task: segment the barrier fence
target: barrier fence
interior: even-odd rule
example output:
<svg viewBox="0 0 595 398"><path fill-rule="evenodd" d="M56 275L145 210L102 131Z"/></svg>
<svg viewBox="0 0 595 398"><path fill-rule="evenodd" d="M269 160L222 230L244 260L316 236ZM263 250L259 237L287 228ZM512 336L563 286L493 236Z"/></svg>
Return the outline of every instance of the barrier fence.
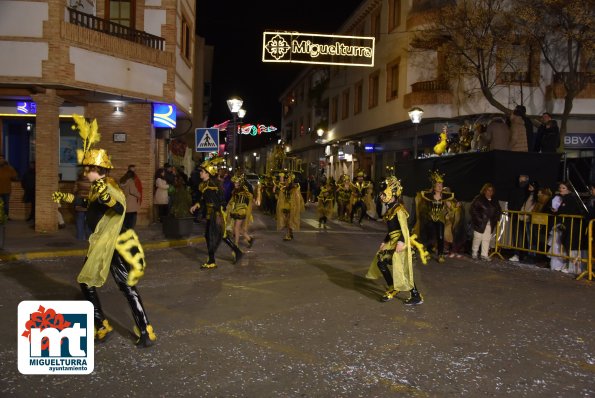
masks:
<svg viewBox="0 0 595 398"><path fill-rule="evenodd" d="M577 280L586 276L590 282L593 278L593 234L594 220L590 220L586 228L584 217L577 215L555 215L551 214L506 210L497 224L495 250L492 254L504 259L501 250L506 249L522 252L532 256L542 255L557 259L562 263L565 268L573 267L578 275ZM581 264L586 264L586 271L581 272L583 268Z"/></svg>

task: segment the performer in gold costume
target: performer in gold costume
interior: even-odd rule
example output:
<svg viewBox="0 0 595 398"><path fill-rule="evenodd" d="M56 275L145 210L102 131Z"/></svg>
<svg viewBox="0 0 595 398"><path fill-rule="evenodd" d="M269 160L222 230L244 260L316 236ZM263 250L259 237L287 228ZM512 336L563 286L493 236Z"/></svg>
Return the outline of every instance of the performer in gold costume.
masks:
<svg viewBox="0 0 595 398"><path fill-rule="evenodd" d="M291 172L281 172L279 175L279 181L275 186L275 190L277 194L277 205L276 210L277 230L285 229L286 233L283 240L288 241L293 240L293 231L300 231L301 214L305 209L303 198L300 191L300 184L294 181L295 175Z"/></svg>
<svg viewBox="0 0 595 398"><path fill-rule="evenodd" d="M349 221L351 211L350 207L351 191L351 185L349 177L347 174L344 174L338 178L336 193L338 219L341 221Z"/></svg>
<svg viewBox="0 0 595 398"><path fill-rule="evenodd" d="M246 184L247 183L243 174L239 174L232 177L232 182L234 183L234 187L231 198L227 206L227 211L230 216L233 230L234 242L237 247L239 244L241 234L249 248L253 245L254 238L249 235L248 228L253 220L252 211L254 199Z"/></svg>
<svg viewBox="0 0 595 398"><path fill-rule="evenodd" d="M395 176L390 176L380 185L380 199L386 204L387 208L383 218L387 223L388 232L380 246L366 275L370 279L378 279L382 274L389 288L380 300L384 302L391 300L401 291L410 291L410 297L404 301L406 305L415 305L423 303L423 299L415 284L413 274L413 247L418 249L421 259L425 264L428 254L420 243L415 240L415 235L410 236L407 222L408 214L400 200L402 189L400 182Z"/></svg>
<svg viewBox="0 0 595 398"><path fill-rule="evenodd" d="M317 208L319 218L318 228L324 227L325 231L327 228L327 222L330 217L331 219L334 209L334 190L329 178L328 183L321 187L320 193L317 199L318 203Z"/></svg>
<svg viewBox="0 0 595 398"><path fill-rule="evenodd" d="M75 198L73 194L58 192L52 193L52 200L57 203L66 202L87 208L86 221L92 233L89 239L89 246L83 267L77 279L84 296L94 307L95 339L104 342L113 329L103 312L97 291L106 281L109 272L129 303L136 326L134 330L137 336L136 345L140 347L149 347L157 338L150 324L136 285L143 274L146 266L143 249L134 230L123 228L126 206L125 196L117 182L107 175L113 166L105 149L92 149L92 145L99 142L99 137L97 122L88 123L83 116L73 115L76 124L83 142L83 150L77 150L78 163L84 165L84 173L92 184L87 198Z"/></svg>
<svg viewBox="0 0 595 398"><path fill-rule="evenodd" d="M444 175L437 170L430 171L430 180L432 184L432 188L428 190L420 192L418 201L419 207L419 219L422 229L435 237L436 245L437 261L441 263L445 263L444 248L445 218L448 209L455 205L455 200L454 193L443 191Z"/></svg>
<svg viewBox="0 0 595 398"><path fill-rule="evenodd" d="M368 204L372 203L371 193L372 185L370 181L364 181L365 175L363 171L359 171L356 176L356 181L351 184L351 207L350 222L353 223L354 216L358 210L361 210L358 223L361 227L362 221L368 210Z"/></svg>
<svg viewBox="0 0 595 398"><path fill-rule="evenodd" d="M223 163L223 158L216 156L204 161L200 166L200 177L202 181L199 185L199 201L190 208L190 212L193 213L198 209L202 209L203 216L206 220L205 233L205 239L207 244L208 258L201 268L211 269L217 267L215 260L215 253L222 240L232 249L233 259L232 263L235 264L241 259L243 253L227 235L225 227L227 214L224 209L224 202L223 191L217 178L218 171L217 165Z"/></svg>

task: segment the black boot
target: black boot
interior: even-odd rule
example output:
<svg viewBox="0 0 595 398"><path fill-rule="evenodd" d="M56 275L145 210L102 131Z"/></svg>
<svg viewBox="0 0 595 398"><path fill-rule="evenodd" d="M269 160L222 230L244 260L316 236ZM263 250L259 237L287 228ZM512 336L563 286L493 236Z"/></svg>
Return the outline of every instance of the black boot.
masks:
<svg viewBox="0 0 595 398"><path fill-rule="evenodd" d="M243 253L233 241L228 237L227 237L222 240L233 250L232 255L233 257L232 264L235 264L240 261L240 260L243 255Z"/></svg>
<svg viewBox="0 0 595 398"><path fill-rule="evenodd" d="M379 258L377 262L377 265L383 276L389 288L381 298L380 301L385 302L392 300L399 292L393 288L392 289L393 284L393 280L392 275L388 267L390 263L390 260L381 259Z"/></svg>
<svg viewBox="0 0 595 398"><path fill-rule="evenodd" d="M410 292L411 296L403 303L406 305L418 305L423 303L423 298L419 292L416 288L415 284L414 287Z"/></svg>
<svg viewBox="0 0 595 398"><path fill-rule="evenodd" d="M110 336L110 334L113 330L112 326L111 326L103 313L98 295L95 287L91 287L81 282L80 287L82 292L86 300L92 303L94 308L95 341L100 342L107 341Z"/></svg>

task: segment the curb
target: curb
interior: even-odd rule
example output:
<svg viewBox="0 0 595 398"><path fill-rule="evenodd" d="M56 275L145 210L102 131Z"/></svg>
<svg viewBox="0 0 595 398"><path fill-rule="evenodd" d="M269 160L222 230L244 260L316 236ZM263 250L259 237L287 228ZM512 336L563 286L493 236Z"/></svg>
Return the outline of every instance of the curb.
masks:
<svg viewBox="0 0 595 398"><path fill-rule="evenodd" d="M64 257L83 256L87 253L87 249L71 249L73 250L36 251L0 254L0 261L4 262L30 260L46 259ZM170 248L189 246L193 244L201 243L205 241L205 237L191 237L193 238L174 240L170 240L147 242L146 244L142 244L144 251L156 250Z"/></svg>

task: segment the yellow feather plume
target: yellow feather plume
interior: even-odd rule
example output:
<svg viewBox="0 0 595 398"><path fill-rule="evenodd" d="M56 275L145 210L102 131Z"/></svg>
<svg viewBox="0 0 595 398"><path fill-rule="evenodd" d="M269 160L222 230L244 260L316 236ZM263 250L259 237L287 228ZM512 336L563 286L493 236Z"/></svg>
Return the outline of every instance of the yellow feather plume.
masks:
<svg viewBox="0 0 595 398"><path fill-rule="evenodd" d="M84 116L73 114L73 118L77 126L72 126L73 131L78 128L79 134L83 141L83 152L88 152L93 144L100 142L100 135L98 132L98 124L95 118L91 124L87 122Z"/></svg>

